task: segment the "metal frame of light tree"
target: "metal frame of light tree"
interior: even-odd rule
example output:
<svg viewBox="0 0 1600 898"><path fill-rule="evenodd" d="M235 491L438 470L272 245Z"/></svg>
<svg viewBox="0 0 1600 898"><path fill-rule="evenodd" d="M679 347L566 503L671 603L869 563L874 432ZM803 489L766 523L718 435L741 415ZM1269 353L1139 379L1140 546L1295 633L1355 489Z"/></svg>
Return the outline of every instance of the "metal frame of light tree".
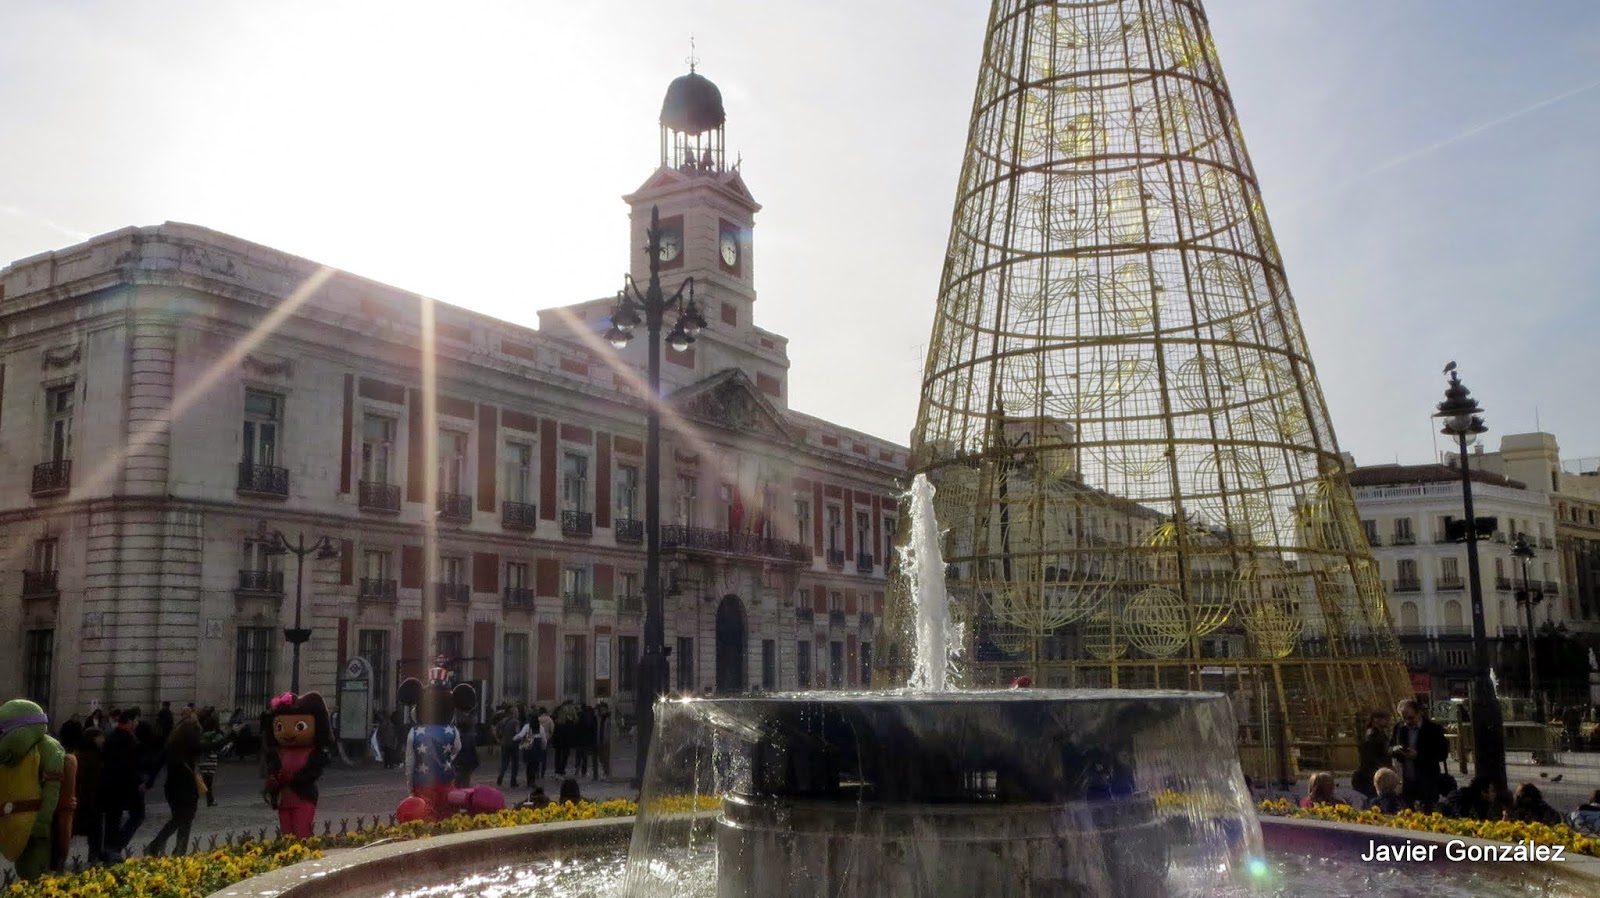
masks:
<svg viewBox="0 0 1600 898"><path fill-rule="evenodd" d="M1361 713L1410 694L1376 564L1371 557L1202 9L1190 0L1115 0L1050 3L996 0L991 11L913 438L912 468L934 481L953 598L969 625L968 681L992 685L1026 673L1042 685L1213 688L1234 692L1248 739L1275 747L1251 765L1269 776L1289 773L1289 743L1329 746L1352 739ZM894 635L882 657L888 683L909 666L909 648ZM887 623L902 632L909 613L902 584Z"/></svg>

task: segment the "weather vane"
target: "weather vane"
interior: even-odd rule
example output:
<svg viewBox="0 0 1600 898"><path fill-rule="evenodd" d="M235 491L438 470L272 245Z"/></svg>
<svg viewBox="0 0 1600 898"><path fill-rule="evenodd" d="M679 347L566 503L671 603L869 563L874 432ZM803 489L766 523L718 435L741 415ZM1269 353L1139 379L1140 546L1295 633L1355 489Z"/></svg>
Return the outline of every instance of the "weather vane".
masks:
<svg viewBox="0 0 1600 898"><path fill-rule="evenodd" d="M691 35L690 44L691 42L691 53L685 60L689 65L691 73L693 73L698 62L698 59L695 53L695 37Z"/></svg>

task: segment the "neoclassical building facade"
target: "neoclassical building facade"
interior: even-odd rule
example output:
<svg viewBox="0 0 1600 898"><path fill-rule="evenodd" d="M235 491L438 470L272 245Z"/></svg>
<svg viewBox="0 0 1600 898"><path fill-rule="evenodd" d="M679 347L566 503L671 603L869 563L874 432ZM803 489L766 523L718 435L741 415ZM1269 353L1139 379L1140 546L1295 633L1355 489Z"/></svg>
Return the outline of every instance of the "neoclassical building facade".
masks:
<svg viewBox="0 0 1600 898"><path fill-rule="evenodd" d="M520 327L190 224L122 229L0 269L0 695L29 695L57 712L165 700L257 709L292 682L287 628L312 631L301 652L301 688L333 693L354 657L368 661L372 707L393 707L395 683L443 653L492 701L600 697L631 707L643 609L644 340L620 352L598 338L608 325L609 300L542 311L540 329ZM653 207L674 243L660 261L672 284L692 275L709 326L685 352L665 351L661 486L666 630L674 686L681 691L848 687L868 682L907 449L788 408L787 340L754 324L754 216L759 207L722 150L721 126L690 134L664 111L661 165L631 196L630 247L641 247ZM274 552L277 533L328 549L299 556ZM643 282L648 260L633 252L632 275Z"/></svg>

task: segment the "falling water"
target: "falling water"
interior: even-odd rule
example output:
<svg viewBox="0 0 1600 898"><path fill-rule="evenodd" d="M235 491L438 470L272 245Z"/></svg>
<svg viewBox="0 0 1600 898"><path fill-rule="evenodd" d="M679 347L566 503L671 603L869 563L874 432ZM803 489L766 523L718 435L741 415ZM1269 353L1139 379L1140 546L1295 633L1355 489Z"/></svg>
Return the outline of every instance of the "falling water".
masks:
<svg viewBox="0 0 1600 898"><path fill-rule="evenodd" d="M939 532L933 504L935 488L925 474L917 474L911 489L911 539L902 551L903 570L908 570L911 584L916 644L914 665L908 685L914 689L930 691L947 690L949 671L961 651L962 629L951 618Z"/></svg>

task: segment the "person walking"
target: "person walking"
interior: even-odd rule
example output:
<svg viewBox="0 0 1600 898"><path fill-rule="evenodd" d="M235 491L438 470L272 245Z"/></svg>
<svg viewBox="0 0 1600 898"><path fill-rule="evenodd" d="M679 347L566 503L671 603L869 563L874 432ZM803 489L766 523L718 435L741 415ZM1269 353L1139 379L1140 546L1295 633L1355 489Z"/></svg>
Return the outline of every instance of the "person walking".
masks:
<svg viewBox="0 0 1600 898"><path fill-rule="evenodd" d="M202 732L201 754L198 769L206 790L205 798L208 808L216 805L215 790L216 778L221 750L227 739L221 728L220 720L213 708L208 707L200 712L198 718Z"/></svg>
<svg viewBox="0 0 1600 898"><path fill-rule="evenodd" d="M471 784L471 776L480 765L478 750L477 728L470 712L462 711L457 713L454 723L458 733L460 747L453 761L454 783L455 788L468 788Z"/></svg>
<svg viewBox="0 0 1600 898"><path fill-rule="evenodd" d="M1379 794L1374 782L1374 776L1381 769L1391 764L1390 743L1393 728L1391 712L1379 709L1369 714L1365 732L1358 746L1358 765L1352 776L1352 788L1370 802Z"/></svg>
<svg viewBox="0 0 1600 898"><path fill-rule="evenodd" d="M497 777L497 785L503 785L506 773L509 767L512 788L518 787L518 773L522 752L518 737L520 732L525 728L525 724L514 711L508 709L499 720L496 729L496 737L500 748L501 756L499 773ZM529 780L533 779L530 771Z"/></svg>
<svg viewBox="0 0 1600 898"><path fill-rule="evenodd" d="M102 812L104 816L104 848L107 859L120 857L145 819L145 782L140 747L135 735L136 713L131 709L118 711L116 725L105 739L100 795Z"/></svg>
<svg viewBox="0 0 1600 898"><path fill-rule="evenodd" d="M537 721L538 719L542 750L539 768L539 775L542 779L549 770L550 757L554 744L555 722L553 717L545 707L539 707Z"/></svg>
<svg viewBox="0 0 1600 898"><path fill-rule="evenodd" d="M595 762L597 715L594 707L584 702L580 707L574 748L576 755L576 772L579 778L593 770L597 778L598 772Z"/></svg>
<svg viewBox="0 0 1600 898"><path fill-rule="evenodd" d="M545 716L542 708L530 713L525 723L518 731L515 738L517 748L522 753L527 782L532 786L544 776L547 750L547 738L541 723L541 717Z"/></svg>
<svg viewBox="0 0 1600 898"><path fill-rule="evenodd" d="M203 788L198 768L203 739L200 725L193 710L185 708L180 714L166 743L164 795L172 814L146 848L145 855L158 856L164 854L168 838L176 834L175 856L186 854L189 846L189 836Z"/></svg>
<svg viewBox="0 0 1600 898"><path fill-rule="evenodd" d="M1401 722L1396 725L1391 738L1391 754L1400 765L1403 783L1402 797L1408 807L1424 812L1432 812L1440 798L1439 780L1443 772L1441 765L1447 761L1449 752L1448 741L1442 727L1424 715L1417 701L1408 698L1399 703L1396 710Z"/></svg>
<svg viewBox="0 0 1600 898"><path fill-rule="evenodd" d="M574 745L574 738L579 712L577 706L571 699L566 699L558 706L554 714L555 728L553 743L554 751L554 775L565 778L569 761Z"/></svg>
<svg viewBox="0 0 1600 898"><path fill-rule="evenodd" d="M378 712L376 726L376 735L384 770L392 769L396 763L398 744L397 732L394 714Z"/></svg>
<svg viewBox="0 0 1600 898"><path fill-rule="evenodd" d="M611 775L611 734L612 724L611 713L607 702L602 700L597 704L596 711L594 761L594 781L598 781L603 774L608 780Z"/></svg>

